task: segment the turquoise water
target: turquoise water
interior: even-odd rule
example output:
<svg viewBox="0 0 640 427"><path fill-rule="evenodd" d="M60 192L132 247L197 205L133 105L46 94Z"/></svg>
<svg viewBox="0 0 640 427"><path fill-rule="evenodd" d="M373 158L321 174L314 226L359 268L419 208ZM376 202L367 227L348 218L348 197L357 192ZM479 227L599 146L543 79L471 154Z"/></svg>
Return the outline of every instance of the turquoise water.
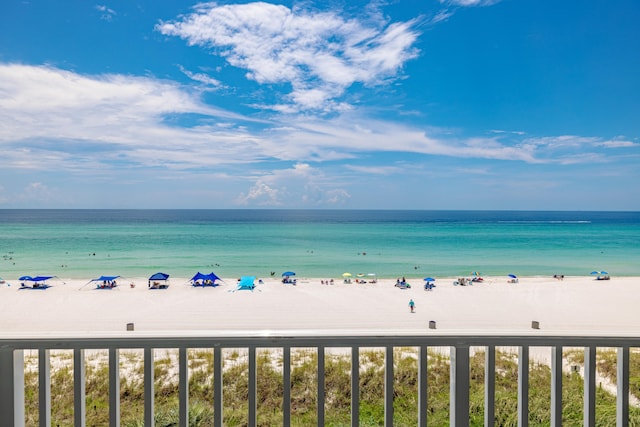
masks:
<svg viewBox="0 0 640 427"><path fill-rule="evenodd" d="M25 275L54 275L67 278L89 279L103 274L142 277L161 271L180 277L191 277L196 271L213 272L222 277L253 275L264 277L293 269L301 277L339 277L343 272L376 274L382 278L468 275L472 271L479 271L486 275L587 275L594 270L605 270L616 276L640 276L640 212L517 212L457 211L219 210L0 210L0 276L10 280Z"/></svg>

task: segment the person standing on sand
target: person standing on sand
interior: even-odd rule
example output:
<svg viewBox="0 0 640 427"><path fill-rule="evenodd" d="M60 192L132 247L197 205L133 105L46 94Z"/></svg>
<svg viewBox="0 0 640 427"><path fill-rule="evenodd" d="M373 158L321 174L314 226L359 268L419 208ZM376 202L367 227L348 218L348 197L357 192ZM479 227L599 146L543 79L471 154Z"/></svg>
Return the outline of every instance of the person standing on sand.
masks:
<svg viewBox="0 0 640 427"><path fill-rule="evenodd" d="M413 313L414 313L415 305L415 301L414 303L413 299L410 299L409 304L410 312Z"/></svg>

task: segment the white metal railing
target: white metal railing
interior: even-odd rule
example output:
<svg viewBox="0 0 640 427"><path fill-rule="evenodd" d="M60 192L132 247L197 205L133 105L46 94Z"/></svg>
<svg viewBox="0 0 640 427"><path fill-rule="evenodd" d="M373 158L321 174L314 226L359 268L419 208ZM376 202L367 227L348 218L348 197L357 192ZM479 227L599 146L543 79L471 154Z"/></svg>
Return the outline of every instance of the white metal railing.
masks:
<svg viewBox="0 0 640 427"><path fill-rule="evenodd" d="M325 420L325 348L343 347L351 349L351 426L359 426L359 355L362 348L385 348L384 426L393 426L394 371L393 349L397 347L418 347L418 426L427 426L427 347L450 347L450 425L458 427L469 426L470 347L485 347L485 426L494 426L495 404L494 400L496 347L518 347L518 425L528 427L529 363L529 347L551 347L551 426L562 426L562 352L564 347L584 347L584 426L595 426L596 347L617 348L617 427L629 426L629 347L640 347L640 337L588 336L537 336L427 335L398 336L394 335L334 335L310 334L306 335L240 334L230 337L227 332L218 336L144 336L137 333L118 337L0 338L0 427L25 426L24 367L24 350L37 350L39 357L39 426L50 426L51 412L50 350L73 349L74 395L74 425L85 427L85 350L108 349L109 379L109 412L110 426L120 426L120 397L119 349L144 349L144 422L147 427L154 426L154 348L177 348L179 377L179 426L188 426L188 348L213 348L214 354L214 426L223 426L223 363L222 350L244 348L248 351L249 387L248 400L248 425L257 425L257 389L256 348L277 348L283 351L283 426L289 426L291 422L291 348L317 348L317 425L322 426Z"/></svg>

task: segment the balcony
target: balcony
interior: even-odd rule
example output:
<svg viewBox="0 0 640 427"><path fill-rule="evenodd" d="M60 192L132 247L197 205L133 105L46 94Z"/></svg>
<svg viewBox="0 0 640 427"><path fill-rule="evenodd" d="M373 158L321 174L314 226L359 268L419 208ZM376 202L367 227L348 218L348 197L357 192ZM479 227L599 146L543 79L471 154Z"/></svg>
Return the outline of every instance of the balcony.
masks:
<svg viewBox="0 0 640 427"><path fill-rule="evenodd" d="M225 404L222 400L224 349L245 349L248 355L248 425L257 425L258 406L256 349L275 349L282 352L282 418L284 427L291 425L291 360L292 348L317 348L317 426L325 426L325 349L343 348L351 357L351 426L359 426L361 354L363 349L382 348L384 352L384 426L394 426L394 348L417 348L418 383L417 418L419 426L427 426L429 422L427 386L428 363L427 350L431 348L447 348L450 356L450 425L463 427L470 425L470 356L473 348L484 349L484 426L493 426L495 409L496 348L513 347L517 349L518 371L517 415L519 426L529 426L529 365L531 347L549 347L551 380L550 420L552 426L562 426L563 348L584 348L584 369L583 426L596 426L596 348L617 348L616 423L620 427L629 425L629 348L640 347L640 337L596 336L543 336L532 333L520 335L448 335L429 330L422 335L402 335L397 332L325 334L321 332L265 332L259 333L227 332L173 336L164 333L146 334L131 331L124 334L105 334L91 337L71 334L64 336L13 336L5 334L0 339L0 427L25 426L25 350L38 354L38 398L39 426L49 426L51 419L51 375L50 352L54 350L72 350L73 356L74 426L86 426L85 351L104 349L108 350L109 384L109 426L120 426L120 350L142 349L144 364L144 426L154 426L154 349L175 349L178 355L179 426L188 426L189 390L188 349L213 349L213 419L211 423L216 426L223 426Z"/></svg>

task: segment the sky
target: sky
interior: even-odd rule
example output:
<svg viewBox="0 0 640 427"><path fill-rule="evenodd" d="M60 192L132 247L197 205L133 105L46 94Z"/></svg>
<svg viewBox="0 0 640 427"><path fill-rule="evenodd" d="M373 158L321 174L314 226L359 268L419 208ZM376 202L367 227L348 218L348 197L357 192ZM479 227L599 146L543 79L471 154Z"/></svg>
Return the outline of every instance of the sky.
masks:
<svg viewBox="0 0 640 427"><path fill-rule="evenodd" d="M55 0L4 0L0 5L0 208L225 208L567 210L640 210L640 24L640 3L635 0L520 0L224 1L207 3L161 0L125 0L60 2Z"/></svg>

